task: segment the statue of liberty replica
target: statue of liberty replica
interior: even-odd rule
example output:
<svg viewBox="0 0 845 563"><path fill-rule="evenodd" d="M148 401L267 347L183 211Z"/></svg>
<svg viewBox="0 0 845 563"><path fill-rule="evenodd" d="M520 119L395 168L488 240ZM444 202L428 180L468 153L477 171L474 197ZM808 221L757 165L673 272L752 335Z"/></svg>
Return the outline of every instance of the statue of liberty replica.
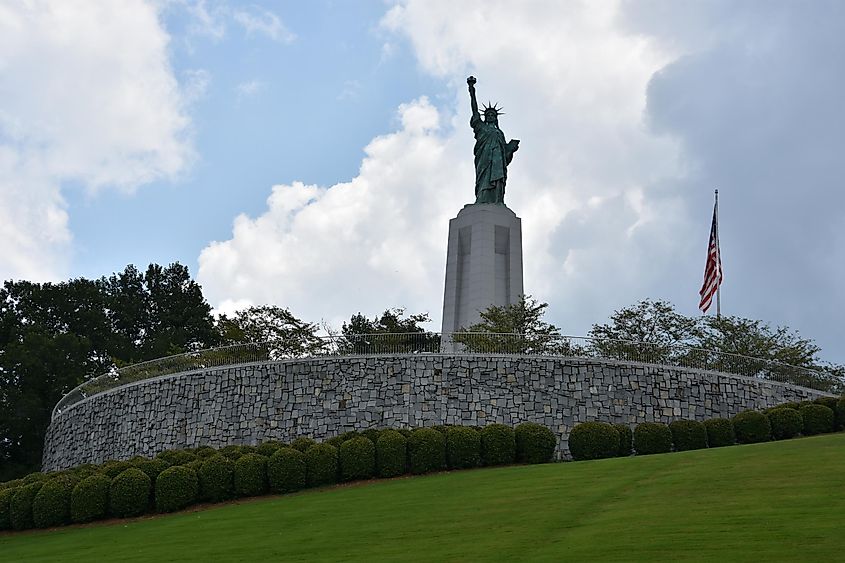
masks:
<svg viewBox="0 0 845 563"><path fill-rule="evenodd" d="M472 114L470 122L476 140L474 149L476 178L475 185L476 204L499 204L504 205L504 196L507 177L507 168L519 146L519 140L505 141L505 136L498 126L498 116L502 115L501 108L489 104L484 107L484 120L480 117L475 89L476 77L470 76L467 80L471 102Z"/></svg>

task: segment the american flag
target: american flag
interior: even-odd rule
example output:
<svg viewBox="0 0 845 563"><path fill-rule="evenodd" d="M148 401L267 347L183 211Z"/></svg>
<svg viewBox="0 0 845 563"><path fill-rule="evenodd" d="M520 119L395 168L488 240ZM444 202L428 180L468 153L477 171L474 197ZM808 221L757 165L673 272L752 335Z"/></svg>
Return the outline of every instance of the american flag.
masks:
<svg viewBox="0 0 845 563"><path fill-rule="evenodd" d="M710 307L713 299L723 279L718 236L718 218L717 220L718 199L714 206L714 210L709 241L708 250L703 284L700 291L700 300L699 309L705 314Z"/></svg>

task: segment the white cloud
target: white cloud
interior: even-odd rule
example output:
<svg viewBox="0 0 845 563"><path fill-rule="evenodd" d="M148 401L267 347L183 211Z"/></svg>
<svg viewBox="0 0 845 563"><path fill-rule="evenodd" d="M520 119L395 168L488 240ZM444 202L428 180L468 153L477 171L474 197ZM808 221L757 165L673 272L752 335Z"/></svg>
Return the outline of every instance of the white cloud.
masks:
<svg viewBox="0 0 845 563"><path fill-rule="evenodd" d="M236 88L239 99L252 97L259 93L264 88L264 82L257 80L251 80L245 82L239 83Z"/></svg>
<svg viewBox="0 0 845 563"><path fill-rule="evenodd" d="M285 43L289 43L295 40L295 34L288 30L280 18L274 13L268 10L256 7L249 10L243 9L233 11L232 16L235 22L241 26L249 35L256 34L263 35L275 41Z"/></svg>
<svg viewBox="0 0 845 563"><path fill-rule="evenodd" d="M0 256L0 276L44 279L61 275L66 265L71 237L60 187L65 180L83 184L93 191L111 185L128 191L150 180L176 177L193 160L184 96L170 68L167 51L168 37L161 27L155 6L141 1L118 3L88 2L70 4L58 1L0 5L0 202L4 251Z"/></svg>
<svg viewBox="0 0 845 563"><path fill-rule="evenodd" d="M297 184L274 187L266 212L256 218L238 217L231 240L212 244L201 254L199 278L212 303L235 299L283 304L309 319L339 319L359 310L372 314L391 306L405 306L414 311L428 311L440 323L448 220L473 199L472 142L465 78L470 72L477 76L479 98L499 101L508 113L499 121L507 136L523 140L510 170L506 203L523 218L526 291L551 302L553 315L566 331L583 332L590 325L582 319L600 319L616 306L640 298L649 281L661 275L685 245L684 206L675 196L654 187L679 172L675 142L651 135L642 123L648 80L676 55L617 27L615 3L535 3L530 10L514 2L462 2L458 11L454 2L407 2L391 8L382 23L391 33L409 40L423 69L454 84L455 106L438 110L423 98L400 108L401 130L372 140L357 178L326 188Z"/></svg>
<svg viewBox="0 0 845 563"><path fill-rule="evenodd" d="M185 3L185 7L190 18L190 22L188 26L188 34L207 37L215 41L222 40L226 33L226 10L223 5L216 4L210 5L204 0L196 0L198 1Z"/></svg>

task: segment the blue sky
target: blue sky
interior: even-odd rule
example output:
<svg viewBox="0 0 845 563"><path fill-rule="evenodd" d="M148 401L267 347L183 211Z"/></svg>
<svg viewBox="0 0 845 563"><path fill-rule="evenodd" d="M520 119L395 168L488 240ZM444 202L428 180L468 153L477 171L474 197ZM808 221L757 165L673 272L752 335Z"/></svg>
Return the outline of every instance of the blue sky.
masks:
<svg viewBox="0 0 845 563"><path fill-rule="evenodd" d="M568 334L582 334L617 309L646 297L670 299L683 314L694 315L703 271L714 188L720 188L724 268L723 312L789 326L820 342L828 359L845 362L840 314L845 307L844 158L841 52L845 52L845 5L836 1L796 2L542 1L526 4L495 0L249 2L177 0L66 3L44 0L0 5L0 277L47 280L107 275L130 264L185 262L219 311L268 302L288 307L301 318L338 325L358 310L372 316L390 306L432 314L431 330L439 329L448 220L473 197L472 144L465 76L477 75L479 97L506 106L500 124L506 135L523 141L509 172L507 203L523 220L526 292L550 304L548 317Z"/></svg>

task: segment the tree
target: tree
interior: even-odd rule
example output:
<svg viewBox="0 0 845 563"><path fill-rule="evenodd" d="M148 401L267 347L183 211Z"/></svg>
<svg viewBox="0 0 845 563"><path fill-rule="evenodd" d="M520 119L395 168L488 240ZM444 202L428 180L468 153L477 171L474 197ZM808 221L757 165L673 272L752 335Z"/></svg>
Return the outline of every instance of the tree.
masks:
<svg viewBox="0 0 845 563"><path fill-rule="evenodd" d="M573 353L569 342L563 340L557 327L542 320L548 304L538 302L530 296L521 295L518 302L503 306L492 306L480 313L481 321L467 328L463 328L452 335L453 341L462 345L467 351L482 352L542 353L567 355Z"/></svg>
<svg viewBox="0 0 845 563"><path fill-rule="evenodd" d="M609 324L594 324L588 334L592 341L592 346L598 355L613 358L656 362L677 361L679 357L687 352L687 347L696 343L696 331L699 321L684 316L676 312L673 305L669 301L645 299L634 305L615 311L611 316Z"/></svg>
<svg viewBox="0 0 845 563"><path fill-rule="evenodd" d="M338 353L352 353L356 354L381 353L434 352L439 351L439 337L426 331L419 323L430 322L430 316L426 313L413 314L406 317L404 308L386 309L380 316L369 319L359 312L353 315L348 323L344 323L341 329L341 336L338 340Z"/></svg>
<svg viewBox="0 0 845 563"><path fill-rule="evenodd" d="M263 351L269 359L275 359L313 355L323 350L325 342L316 335L317 325L300 320L287 309L276 306L265 305L250 307L244 310L238 311L231 317L224 314L218 318L217 327L224 344L253 344L248 348Z"/></svg>
<svg viewBox="0 0 845 563"><path fill-rule="evenodd" d="M636 304L614 312L608 324L596 324L590 331L594 352L599 356L650 362L670 362L688 366L760 377L820 388L833 389L842 384L840 375L845 369L841 366L822 363L819 358L820 348L813 340L801 337L799 333L786 327L773 328L765 322L734 316L708 317L687 317L676 312L673 305L666 301L645 299Z"/></svg>
<svg viewBox="0 0 845 563"><path fill-rule="evenodd" d="M211 346L219 342L207 302L184 266L177 263L164 268L152 263L143 276L131 264L120 274L98 280L77 279L59 283L5 282L0 292L0 468L0 480L38 469L45 431L53 408L60 398L82 382L127 364Z"/></svg>

